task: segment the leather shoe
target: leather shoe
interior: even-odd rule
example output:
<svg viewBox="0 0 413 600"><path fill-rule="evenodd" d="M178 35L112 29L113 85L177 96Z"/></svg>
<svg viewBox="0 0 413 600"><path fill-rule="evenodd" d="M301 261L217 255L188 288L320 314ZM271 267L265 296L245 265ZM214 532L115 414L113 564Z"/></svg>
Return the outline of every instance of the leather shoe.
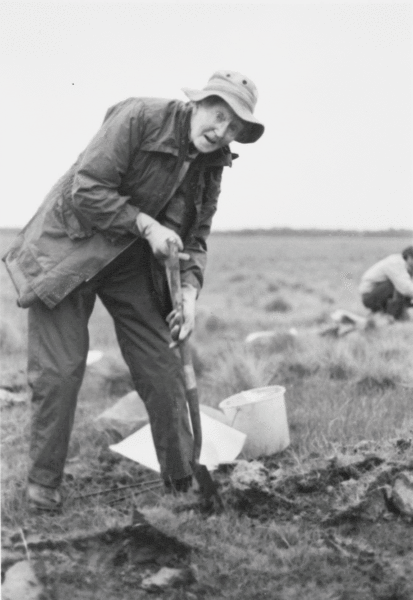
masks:
<svg viewBox="0 0 413 600"><path fill-rule="evenodd" d="M30 508L52 512L59 511L62 507L62 500L61 495L58 489L48 487L35 483L29 483L27 489L27 496Z"/></svg>

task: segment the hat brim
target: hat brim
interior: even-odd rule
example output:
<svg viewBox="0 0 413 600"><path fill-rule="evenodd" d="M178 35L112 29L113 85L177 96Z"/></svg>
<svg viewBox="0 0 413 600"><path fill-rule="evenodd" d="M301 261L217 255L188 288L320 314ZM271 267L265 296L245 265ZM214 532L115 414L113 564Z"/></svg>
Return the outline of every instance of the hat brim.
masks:
<svg viewBox="0 0 413 600"><path fill-rule="evenodd" d="M217 96L224 100L232 109L240 119L246 123L246 124L241 133L236 139L237 142L246 144L247 143L254 143L261 137L264 132L264 125L254 117L250 110L239 101L231 95L221 91L207 90L198 90L186 87L181 89L191 101L198 102L210 96Z"/></svg>

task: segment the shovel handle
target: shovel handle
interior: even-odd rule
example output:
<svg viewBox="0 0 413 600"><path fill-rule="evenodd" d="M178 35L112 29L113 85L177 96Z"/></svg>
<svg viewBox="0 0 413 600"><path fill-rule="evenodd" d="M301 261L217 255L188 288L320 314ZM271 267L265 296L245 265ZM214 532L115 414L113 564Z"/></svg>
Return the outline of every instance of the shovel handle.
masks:
<svg viewBox="0 0 413 600"><path fill-rule="evenodd" d="M198 464L201 450L202 440L202 434L199 403L198 393L196 379L192 361L191 351L188 339L179 342L179 349L183 366L185 379L186 395L191 421L194 439L193 458L194 465ZM169 251L168 257L165 261L166 273L173 309L179 311L183 315L183 301L180 275L178 247L175 241L168 241Z"/></svg>
<svg viewBox="0 0 413 600"><path fill-rule="evenodd" d="M177 243L172 238L167 242L169 250L168 256L165 260L166 273L173 309L182 312L183 310L183 301L180 277L179 258Z"/></svg>

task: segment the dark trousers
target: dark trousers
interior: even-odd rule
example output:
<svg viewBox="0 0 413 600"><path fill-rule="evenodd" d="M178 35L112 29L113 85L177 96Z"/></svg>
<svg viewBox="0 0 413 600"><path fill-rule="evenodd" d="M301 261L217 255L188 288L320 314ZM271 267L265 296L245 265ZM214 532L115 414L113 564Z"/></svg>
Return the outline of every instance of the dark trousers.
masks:
<svg viewBox="0 0 413 600"><path fill-rule="evenodd" d="M404 296L399 292L395 288L391 281L388 280L384 282L378 283L371 292L362 295L362 301L365 307L370 309L374 312L382 312L390 315L397 319L401 318L404 315L406 308L410 306L411 301L409 297Z"/></svg>
<svg viewBox="0 0 413 600"><path fill-rule="evenodd" d="M29 481L56 488L61 482L74 420L77 398L84 374L89 345L88 322L98 295L113 319L121 352L130 370L135 387L147 407L154 442L163 478L178 479L192 474L190 464L193 442L187 411L183 370L178 349L169 349L170 333L164 318L171 308L167 294L162 299L154 290L151 274L149 250L145 242L137 241L95 277L81 285L53 309L49 309L39 300L29 308L29 339L28 372L29 384L32 390L32 427L31 432Z"/></svg>

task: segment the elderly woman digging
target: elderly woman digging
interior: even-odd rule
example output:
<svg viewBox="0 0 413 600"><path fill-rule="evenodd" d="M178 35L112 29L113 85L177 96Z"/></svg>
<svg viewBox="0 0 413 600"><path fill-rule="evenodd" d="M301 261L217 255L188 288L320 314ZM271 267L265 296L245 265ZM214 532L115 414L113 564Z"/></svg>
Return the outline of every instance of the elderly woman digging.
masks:
<svg viewBox="0 0 413 600"><path fill-rule="evenodd" d="M88 350L88 324L97 295L113 318L120 347L136 388L146 405L162 477L167 485L185 492L192 482L191 456L193 440L187 414L183 368L176 344L188 337L194 326L195 304L202 286L207 253L207 239L217 205L223 168L231 165L234 157L228 145L234 140L244 144L257 142L265 128L253 115L257 99L257 89L249 78L232 71L216 71L202 90L184 89L190 102L153 98L130 98L110 108L99 131L66 174L56 183L32 219L19 234L3 258L17 291L19 306L28 308L29 336L28 379L32 392L32 423L27 495L31 506L46 510L58 510L62 504L60 488L75 412L77 397L83 378ZM163 265L171 239L179 246L184 315L178 320L173 315Z"/></svg>

